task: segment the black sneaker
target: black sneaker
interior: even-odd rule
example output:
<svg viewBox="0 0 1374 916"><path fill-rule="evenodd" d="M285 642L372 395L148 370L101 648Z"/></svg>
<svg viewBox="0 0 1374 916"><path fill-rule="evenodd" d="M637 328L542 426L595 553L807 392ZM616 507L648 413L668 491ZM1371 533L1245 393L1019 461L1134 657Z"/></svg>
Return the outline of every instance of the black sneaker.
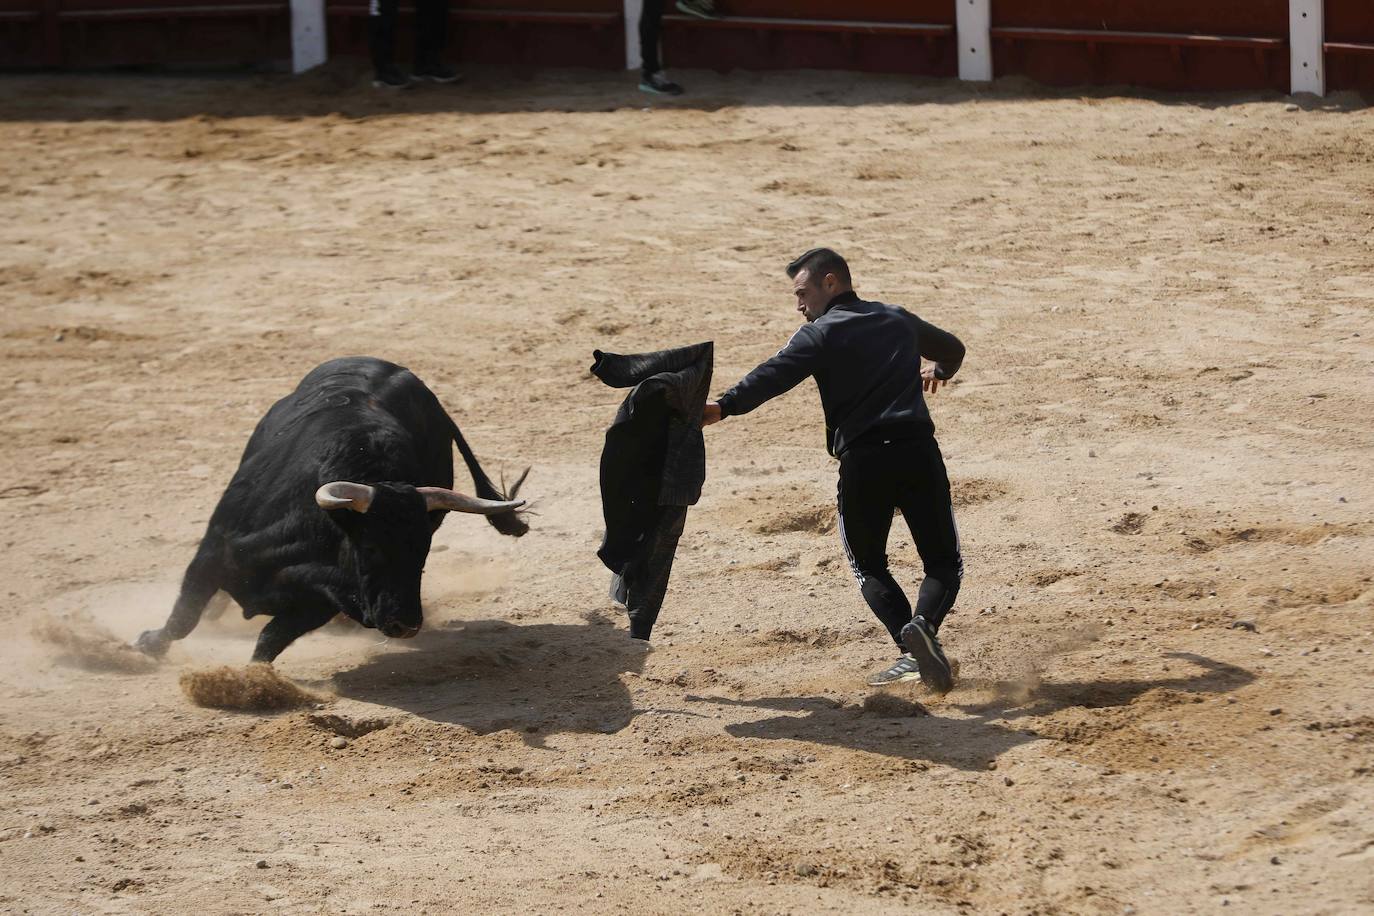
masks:
<svg viewBox="0 0 1374 916"><path fill-rule="evenodd" d="M870 678L867 682L868 686L880 687L920 678L920 673L916 659L910 654L903 654L892 666Z"/></svg>
<svg viewBox="0 0 1374 916"><path fill-rule="evenodd" d="M374 88L385 89L405 89L411 86L411 79L395 67L390 67L376 71L372 84Z"/></svg>
<svg viewBox="0 0 1374 916"><path fill-rule="evenodd" d="M663 70L654 73L642 75L639 85L639 89L650 93L677 96L684 94L683 87L668 79Z"/></svg>
<svg viewBox="0 0 1374 916"><path fill-rule="evenodd" d="M953 686L953 677L950 665L935 634L930 628L923 617L917 616L901 630L902 643L916 660L920 671L920 676L924 684L934 691L941 694L949 692Z"/></svg>
<svg viewBox="0 0 1374 916"><path fill-rule="evenodd" d="M676 8L683 13L705 19L714 20L722 18L715 8L714 0L677 0Z"/></svg>
<svg viewBox="0 0 1374 916"><path fill-rule="evenodd" d="M432 65L417 66L413 74L414 80L424 80L437 83L453 83L462 79L462 74L453 68L441 63L431 64Z"/></svg>

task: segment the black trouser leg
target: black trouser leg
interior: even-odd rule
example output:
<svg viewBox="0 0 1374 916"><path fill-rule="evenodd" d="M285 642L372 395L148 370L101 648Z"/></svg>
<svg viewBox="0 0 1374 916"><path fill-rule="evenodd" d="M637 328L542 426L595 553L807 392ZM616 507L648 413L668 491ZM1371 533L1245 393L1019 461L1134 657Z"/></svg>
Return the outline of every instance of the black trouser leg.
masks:
<svg viewBox="0 0 1374 916"><path fill-rule="evenodd" d="M449 19L449 0L416 0L416 24L415 67L418 72L431 69L441 64L446 44Z"/></svg>
<svg viewBox="0 0 1374 916"><path fill-rule="evenodd" d="M911 604L888 570L886 546L894 508L901 508L924 566L925 577L919 592L915 611L937 630L958 596L963 566L950 498L948 479L934 434L916 440L855 445L845 452L841 460L839 493L840 531L850 563L867 603L900 646L900 630L913 616Z"/></svg>
<svg viewBox="0 0 1374 916"><path fill-rule="evenodd" d="M914 614L922 617L937 631L957 598L963 574L963 563L957 528L953 513L949 482L939 446L933 436L908 443L904 460L910 462L909 472L899 482L898 503L923 563L924 574Z"/></svg>
<svg viewBox="0 0 1374 916"><path fill-rule="evenodd" d="M400 0L369 0L368 37L370 54L375 73L379 74L395 67L395 32Z"/></svg>
<svg viewBox="0 0 1374 916"><path fill-rule="evenodd" d="M886 550L895 504L896 493L890 475L883 472L884 457L880 452L858 446L847 451L841 461L837 498L839 513L839 532L846 555L866 602L891 635L894 642L901 648L900 630L912 619L911 606L906 596L889 571Z"/></svg>
<svg viewBox="0 0 1374 916"><path fill-rule="evenodd" d="M639 32L642 63L642 72L646 75L658 72L662 69L659 52L660 35L664 0L644 0L639 23Z"/></svg>

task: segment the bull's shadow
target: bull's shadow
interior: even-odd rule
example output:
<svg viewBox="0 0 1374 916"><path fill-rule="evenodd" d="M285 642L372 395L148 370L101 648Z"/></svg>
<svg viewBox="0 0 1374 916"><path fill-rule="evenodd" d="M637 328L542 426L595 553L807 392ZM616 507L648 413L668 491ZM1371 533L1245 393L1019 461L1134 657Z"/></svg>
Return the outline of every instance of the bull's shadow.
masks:
<svg viewBox="0 0 1374 916"><path fill-rule="evenodd" d="M427 629L402 648L377 655L356 668L335 674L333 683L340 696L403 710L432 721L458 725L482 735L509 728L537 747L548 735L560 732L613 733L627 726L635 714L631 696L619 677L626 672L641 673L646 655L644 645L631 640L622 628L593 617L587 624L516 624L499 620L455 622Z"/></svg>
<svg viewBox="0 0 1374 916"><path fill-rule="evenodd" d="M953 707L972 716L954 720L937 715L897 718L867 712L824 696L780 697L740 700L718 697L688 697L694 701L734 707L753 707L807 715L784 715L726 726L727 733L740 738L779 739L836 746L902 759L938 764L965 770L983 770L1009 749L1041 737L1032 729L1021 730L1004 723L1021 718L1045 716L1070 707L1095 708L1126 706L1148 691L1162 689L1194 694L1214 694L1232 691L1252 682L1256 676L1247 670L1198 655L1175 653L1168 657L1189 661L1202 669L1201 673L1161 679L1107 680L1072 683L1045 682L1035 685L968 682L970 687L993 688L996 699L970 704L952 703Z"/></svg>

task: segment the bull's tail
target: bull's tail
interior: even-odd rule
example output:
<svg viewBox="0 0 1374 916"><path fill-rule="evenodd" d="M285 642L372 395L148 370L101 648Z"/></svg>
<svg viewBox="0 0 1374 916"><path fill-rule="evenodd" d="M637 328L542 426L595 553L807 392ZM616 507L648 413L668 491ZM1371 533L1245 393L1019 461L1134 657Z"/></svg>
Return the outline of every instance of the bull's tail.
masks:
<svg viewBox="0 0 1374 916"><path fill-rule="evenodd" d="M486 475L473 452L466 442L455 422L452 428L453 439L473 479L477 496L484 499L505 501L515 499L520 488L529 472L529 467L524 471L510 488L508 492L504 492L496 487ZM502 534L517 537L522 536L530 529L518 510L511 511L486 516L488 521Z"/></svg>

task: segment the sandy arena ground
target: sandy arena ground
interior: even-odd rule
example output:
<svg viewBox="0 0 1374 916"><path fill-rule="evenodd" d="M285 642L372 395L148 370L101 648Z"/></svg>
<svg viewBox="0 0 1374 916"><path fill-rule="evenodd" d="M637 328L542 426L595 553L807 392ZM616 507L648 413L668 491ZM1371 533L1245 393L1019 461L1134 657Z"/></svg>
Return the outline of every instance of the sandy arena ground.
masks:
<svg viewBox="0 0 1374 916"><path fill-rule="evenodd" d="M0 911L45 913L678 912L1311 913L1374 912L1374 321L1374 111L1352 96L1290 111L1281 97L1074 97L1012 84L990 89L847 75L684 75L686 102L650 105L619 75L478 76L467 87L384 98L335 73L302 80L5 77L0 82L0 508L0 622ZM932 406L954 485L967 562L965 590L943 633L963 681L944 699L907 684L874 707L862 679L891 657L842 560L831 508L835 485L813 385L708 431L710 478L689 523L652 653L637 650L605 593L597 467L603 432L621 397L588 375L593 347L628 352L714 339L718 393L784 342L796 324L782 264L819 242L850 255L862 294L906 305L967 341L965 370ZM341 626L300 640L277 670L328 699L320 710L229 714L192 705L177 687L181 671L247 660L260 620L207 622L152 672L103 671L94 656L35 636L44 620L128 638L159 622L255 420L319 360L359 352L403 362L436 389L493 475L529 466L541 514L519 542L460 516L440 530L425 582L428 628L408 643ZM898 577L914 585L920 570L904 532L891 548Z"/></svg>

